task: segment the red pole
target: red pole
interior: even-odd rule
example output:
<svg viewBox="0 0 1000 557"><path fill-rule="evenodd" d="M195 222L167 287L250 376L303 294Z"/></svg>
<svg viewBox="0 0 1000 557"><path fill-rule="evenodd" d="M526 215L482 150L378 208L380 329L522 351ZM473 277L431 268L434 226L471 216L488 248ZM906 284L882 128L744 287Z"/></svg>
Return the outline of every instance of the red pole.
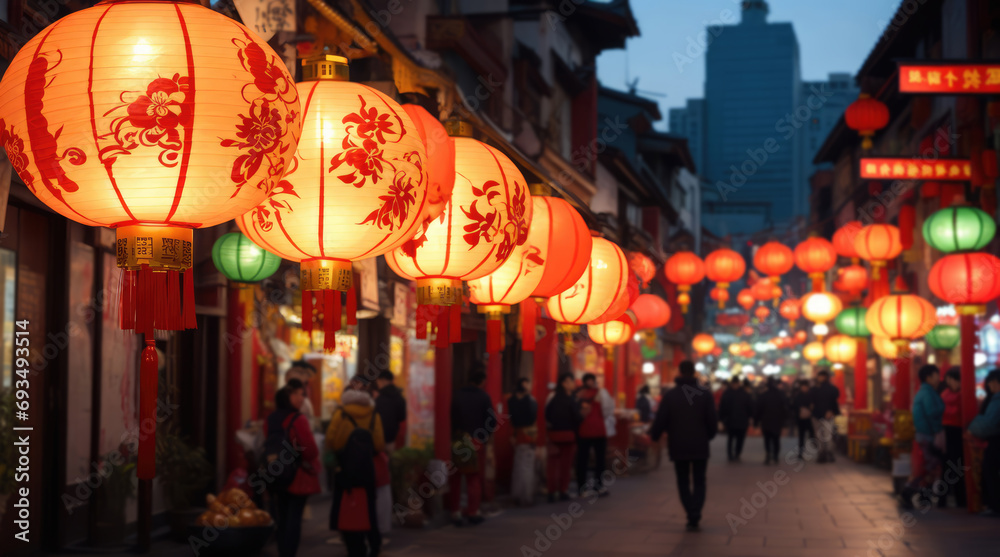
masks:
<svg viewBox="0 0 1000 557"><path fill-rule="evenodd" d="M960 344L961 352L960 359L961 365L960 394L963 428L966 428L977 414L977 409L975 391L976 387L974 355L975 337L975 316L963 314L960 318ZM976 501L978 495L973 474L965 474L968 508L971 513L979 509ZM968 441L964 441L964 459L966 463L972 463L971 445Z"/></svg>
<svg viewBox="0 0 1000 557"><path fill-rule="evenodd" d="M545 408L548 397L548 384L550 380L550 374L557 369L558 344L558 336L555 329L555 322L549 318L540 319L536 322L544 328L544 333L541 338L536 340L533 356L533 389L538 406L537 429L537 439L536 444L541 447L546 445L546 435Z"/></svg>
<svg viewBox="0 0 1000 557"><path fill-rule="evenodd" d="M235 432L242 427L242 355L245 323L244 316L244 311L239 298L239 290L235 288L229 288L227 319L228 376L227 393L227 472L236 468L243 463L243 452L235 436Z"/></svg>
<svg viewBox="0 0 1000 557"><path fill-rule="evenodd" d="M631 340L623 346L623 357L625 360L623 367L626 375L625 382L625 408L635 408L638 386L640 378L636 373L628 373L631 358L633 358L632 348L634 341Z"/></svg>
<svg viewBox="0 0 1000 557"><path fill-rule="evenodd" d="M893 403L894 409L899 410L910 410L911 403L910 394L910 369L911 361L909 356L902 356L895 359L896 373L894 384Z"/></svg>
<svg viewBox="0 0 1000 557"><path fill-rule="evenodd" d="M854 374L855 374L855 387L854 410L868 410L868 388L867 365L867 344L864 338L857 338L857 351Z"/></svg>
<svg viewBox="0 0 1000 557"><path fill-rule="evenodd" d="M838 404L844 404L846 401L846 385L845 370L842 366L840 369L834 369L834 384L839 390Z"/></svg>
<svg viewBox="0 0 1000 557"><path fill-rule="evenodd" d="M452 350L450 345L445 347L437 346L435 350L434 377L434 444L435 458L448 463L451 459L451 421L450 416L452 393ZM448 312L440 312L444 319L448 319ZM439 320L443 318L439 316Z"/></svg>

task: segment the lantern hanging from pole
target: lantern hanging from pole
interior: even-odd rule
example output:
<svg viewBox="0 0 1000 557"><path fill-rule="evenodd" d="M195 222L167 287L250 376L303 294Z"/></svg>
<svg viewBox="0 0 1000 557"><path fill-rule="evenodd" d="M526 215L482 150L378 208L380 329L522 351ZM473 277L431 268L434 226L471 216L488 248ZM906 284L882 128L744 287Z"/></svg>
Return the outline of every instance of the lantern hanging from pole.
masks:
<svg viewBox="0 0 1000 557"><path fill-rule="evenodd" d="M755 305L756 301L750 289L742 289L737 296L737 303L746 310L748 311Z"/></svg>
<svg viewBox="0 0 1000 557"><path fill-rule="evenodd" d="M783 301L779 307L779 313L781 316L789 321L789 326L793 328L795 327L795 321L800 318L801 314L800 305L800 301L796 299L789 299L784 301Z"/></svg>
<svg viewBox="0 0 1000 557"><path fill-rule="evenodd" d="M226 233L217 239L212 250L212 260L218 270L239 288L239 296L245 312L245 320L249 325L254 305L254 285L272 276L281 265L281 258L259 247L240 232Z"/></svg>
<svg viewBox="0 0 1000 557"><path fill-rule="evenodd" d="M775 241L770 241L758 248L753 258L754 266L758 271L771 279L771 282L777 284L780 280L780 276L790 271L794 264L792 250L783 244Z"/></svg>
<svg viewBox="0 0 1000 557"><path fill-rule="evenodd" d="M899 346L889 338L881 336L873 335L871 338L871 344L876 353L887 359L896 359L899 355Z"/></svg>
<svg viewBox="0 0 1000 557"><path fill-rule="evenodd" d="M706 275L710 281L715 282L717 287L722 288L728 288L729 284L742 278L746 269L746 265L743 258L739 253L727 248L721 248L714 251L708 255L705 261L705 269Z"/></svg>
<svg viewBox="0 0 1000 557"><path fill-rule="evenodd" d="M159 2L105 2L68 14L33 37L13 58L0 83L0 142L18 175L36 197L54 211L80 224L115 228L117 265L124 270L119 309L121 328L144 334L146 345L141 356L139 423L155 423L158 364L153 331L196 328L192 266L193 229L219 225L258 205L276 188L292 157L300 132L298 96L283 62L268 45L241 24L197 3L163 1ZM139 440L137 476L144 481L155 477L155 431Z"/></svg>
<svg viewBox="0 0 1000 557"><path fill-rule="evenodd" d="M640 294L631 305L630 308L636 319L636 330L651 329L665 326L670 320L671 316L671 312L669 304L659 296L652 294Z"/></svg>
<svg viewBox="0 0 1000 557"><path fill-rule="evenodd" d="M444 210L453 190L455 179L455 150L454 141L448 134L442 123L421 106L413 104L403 104L402 108L410 118L418 135L426 150L426 163L424 167L427 173L427 194L425 206L424 223L428 224L439 216Z"/></svg>
<svg viewBox="0 0 1000 557"><path fill-rule="evenodd" d="M852 259L852 264L857 264L860 256L855 246L855 241L857 234L861 231L864 226L860 221L850 221L835 231L832 241L835 250L839 256Z"/></svg>
<svg viewBox="0 0 1000 557"><path fill-rule="evenodd" d="M546 308L550 316L559 323L578 325L585 324L599 317L622 295L627 291L629 268L624 254L618 246L603 238L594 238L589 267L576 283L558 295L549 298L546 304Z"/></svg>
<svg viewBox="0 0 1000 557"><path fill-rule="evenodd" d="M839 313L835 319L835 326L840 333L856 338L867 337L871 335L866 323L867 308L859 306L853 306L845 309Z"/></svg>
<svg viewBox="0 0 1000 557"><path fill-rule="evenodd" d="M960 343L960 328L955 325L937 325L925 335L925 339L930 346L936 350L950 350L955 348Z"/></svg>
<svg viewBox="0 0 1000 557"><path fill-rule="evenodd" d="M987 213L977 208L966 206L954 206L939 210L929 216L925 221L923 227L923 237L935 248L946 253L981 250L991 242L996 232L996 223Z"/></svg>
<svg viewBox="0 0 1000 557"><path fill-rule="evenodd" d="M935 307L926 300L918 296L910 294L894 294L880 298L872 303L866 315L866 324L873 336L886 337L899 345L901 353L905 353L909 342L924 335L934 327L937 320Z"/></svg>
<svg viewBox="0 0 1000 557"><path fill-rule="evenodd" d="M824 238L816 237L811 237L798 244L794 252L796 266L812 279L812 292L820 292L824 290L824 283L825 273L836 264L837 254L832 243Z"/></svg>
<svg viewBox="0 0 1000 557"><path fill-rule="evenodd" d="M442 347L460 339L461 327L462 281L474 280L494 272L527 240L533 205L526 183L516 166L501 152L472 138L472 126L464 121L450 120L446 126L454 141L456 157L455 181L451 196L442 214L414 237L384 255L388 266L401 277L417 281L417 338L425 338L432 316L437 322L437 346Z"/></svg>
<svg viewBox="0 0 1000 557"><path fill-rule="evenodd" d="M729 290L722 288L717 288L711 288L710 294L710 298L715 301L719 304L720 309L723 308L730 297Z"/></svg>
<svg viewBox="0 0 1000 557"><path fill-rule="evenodd" d="M598 344L609 346L621 345L626 343L633 337L633 327L630 319L616 319L600 324L587 324L587 330L588 334L592 341Z"/></svg>
<svg viewBox="0 0 1000 557"><path fill-rule="evenodd" d="M832 336L824 342L824 354L827 359L834 363L845 364L852 362L855 358L857 353L857 341L854 339L844 334L838 334Z"/></svg>
<svg viewBox="0 0 1000 557"><path fill-rule="evenodd" d="M692 285L701 281L705 275L705 267L703 261L691 251L677 253L670 257L665 266L665 273L669 281L677 285L679 290L678 303L681 307L682 313L686 313L690 300L689 293ZM725 300L719 300L721 309L725 304Z"/></svg>
<svg viewBox="0 0 1000 557"><path fill-rule="evenodd" d="M713 352L716 347L716 342L713 336L705 333L698 333L692 340L692 347L700 356L704 356Z"/></svg>
<svg viewBox="0 0 1000 557"><path fill-rule="evenodd" d="M844 118L848 127L858 132L863 139L862 144L862 149L871 149L873 145L872 138L875 132L888 125L890 115L886 105L865 93L861 93L856 101L850 104L845 111Z"/></svg>
<svg viewBox="0 0 1000 557"><path fill-rule="evenodd" d="M826 356L825 355L823 342L815 341L805 345L802 350L802 356L811 363L815 364Z"/></svg>
<svg viewBox="0 0 1000 557"><path fill-rule="evenodd" d="M641 281L641 287L646 288L650 280L654 279L656 272L656 267L652 260L647 256L640 252L633 251L628 253L628 261L630 269L638 276Z"/></svg>
<svg viewBox="0 0 1000 557"><path fill-rule="evenodd" d="M284 179L266 201L236 220L242 231L254 242L288 260L300 262L300 287L302 294L302 331L312 333L314 300L322 308L325 351L336 349L335 334L341 327L341 293L347 291L347 323L355 323L352 261L378 256L414 236L422 222L427 200L426 152L412 120L396 102L373 88L348 81L349 71L345 57L321 55L303 61L303 81L295 85L305 102L302 113L303 133L294 161Z"/></svg>
<svg viewBox="0 0 1000 557"><path fill-rule="evenodd" d="M968 253L947 255L938 260L932 267L928 276L928 286L937 297L954 305L958 314L985 314L985 305L1000 296L1000 259L987 253L974 252Z"/></svg>
<svg viewBox="0 0 1000 557"><path fill-rule="evenodd" d="M871 224L860 230L855 238L855 248L861 258L869 261L872 269L872 279L880 279L880 269L886 266L887 262L899 256L902 251L899 229L895 226L886 224Z"/></svg>

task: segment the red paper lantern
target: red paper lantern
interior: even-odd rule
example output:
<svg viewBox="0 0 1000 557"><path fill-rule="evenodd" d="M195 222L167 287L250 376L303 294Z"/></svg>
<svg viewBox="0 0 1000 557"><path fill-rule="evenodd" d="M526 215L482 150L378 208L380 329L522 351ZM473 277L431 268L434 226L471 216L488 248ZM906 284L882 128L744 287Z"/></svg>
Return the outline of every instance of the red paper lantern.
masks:
<svg viewBox="0 0 1000 557"><path fill-rule="evenodd" d="M724 288L728 288L729 284L739 280L743 275L746 269L745 261L739 253L727 248L721 248L709 254L705 261L705 271L709 280L716 283L718 287Z"/></svg>
<svg viewBox="0 0 1000 557"><path fill-rule="evenodd" d="M711 352L712 356L718 357L722 355L723 351L721 347L716 346Z"/></svg>
<svg viewBox="0 0 1000 557"><path fill-rule="evenodd" d="M863 92L845 111L845 121L848 127L858 132L863 137L862 148L867 150L872 147L872 138L875 132L885 127L889 122L889 111L885 104L873 98Z"/></svg>
<svg viewBox="0 0 1000 557"><path fill-rule="evenodd" d="M771 279L767 278L762 278L755 282L750 289L751 294L756 301L765 302L772 299L774 293Z"/></svg>
<svg viewBox="0 0 1000 557"><path fill-rule="evenodd" d="M795 327L795 320L799 319L801 315L799 300L794 299L790 299L782 302L779 308L780 315L789 321L789 327Z"/></svg>
<svg viewBox="0 0 1000 557"><path fill-rule="evenodd" d="M636 329L640 330L645 329L656 328L664 326L670 321L671 313L669 304L659 296L652 294L640 294L630 307L636 319Z"/></svg>
<svg viewBox="0 0 1000 557"><path fill-rule="evenodd" d="M401 106L410 118L418 134L426 149L426 161L425 168L428 179L425 217L424 222L428 223L438 217L443 212L450 197L455 183L455 147L453 139L449 136L441 122L419 105L405 104Z"/></svg>
<svg viewBox="0 0 1000 557"><path fill-rule="evenodd" d="M796 265L813 280L813 292L821 292L824 287L823 282L825 274L836 263L837 253L832 243L824 238L816 237L810 237L797 245L794 252Z"/></svg>
<svg viewBox="0 0 1000 557"><path fill-rule="evenodd" d="M808 334L804 331L797 331L794 336L795 341L797 344L801 344L805 342L808 338Z"/></svg>
<svg viewBox="0 0 1000 557"><path fill-rule="evenodd" d="M549 315L558 322L570 324L585 324L598 318L608 310L616 299L627 292L629 270L625 256L618 246L603 238L594 238L589 267L575 284L558 295L549 298L546 305Z"/></svg>
<svg viewBox="0 0 1000 557"><path fill-rule="evenodd" d="M692 285L701 281L705 275L705 266L701 259L691 251L677 253L670 257L665 266L665 273L668 280L677 285L679 291L678 302L681 306L682 313L686 313L690 299L688 294Z"/></svg>
<svg viewBox="0 0 1000 557"><path fill-rule="evenodd" d="M600 324L587 324L587 333L593 342L607 346L621 345L627 343L633 337L633 327L631 321L627 319L619 319Z"/></svg>
<svg viewBox="0 0 1000 557"><path fill-rule="evenodd" d="M715 301L719 304L720 309L724 307L726 302L729 300L730 296L729 291L723 288L712 288L710 292L710 298Z"/></svg>
<svg viewBox="0 0 1000 557"><path fill-rule="evenodd" d="M649 257L642 253L633 251L628 253L628 260L630 269L638 276L641 281L642 288L646 288L650 280L654 279L656 272L656 266Z"/></svg>
<svg viewBox="0 0 1000 557"><path fill-rule="evenodd" d="M747 326L743 326L740 331L740 335L743 336L751 336L753 335L755 331L753 327Z"/></svg>
<svg viewBox="0 0 1000 557"><path fill-rule="evenodd" d="M790 271L793 265L793 257L792 250L783 244L775 241L771 241L766 243L757 249L753 259L755 268L763 274L771 278L772 282L776 283L780 280L780 276Z"/></svg>
<svg viewBox="0 0 1000 557"><path fill-rule="evenodd" d="M532 293L532 296L546 298L557 295L577 282L586 271L589 265L593 241L592 235L581 215L564 199L548 196L533 196L533 200L538 199L544 202L544 211L539 204L532 215L531 228L541 228L548 239L547 257L539 284Z"/></svg>
<svg viewBox="0 0 1000 557"><path fill-rule="evenodd" d="M887 295L872 303L866 315L866 325L873 336L885 337L897 342L898 346L905 346L907 341L921 337L931 330L936 324L936 311L933 305L926 300L918 296L910 294Z"/></svg>
<svg viewBox="0 0 1000 557"><path fill-rule="evenodd" d="M737 296L737 303L747 311L755 305L756 301L750 289L742 289Z"/></svg>
<svg viewBox="0 0 1000 557"><path fill-rule="evenodd" d="M878 279L880 275L880 269L886 266L887 261L894 259L902 253L902 245L899 230L896 226L885 224L870 224L859 231L855 239L855 248L859 256L869 262L872 268L872 279Z"/></svg>
<svg viewBox="0 0 1000 557"><path fill-rule="evenodd" d="M864 226L860 221L850 221L839 228L834 234L832 242L835 250L839 256L850 258L856 263L859 257L855 244L855 238Z"/></svg>
<svg viewBox="0 0 1000 557"><path fill-rule="evenodd" d="M867 288L868 284L868 278L867 271L862 265L851 265L838 269L838 277L833 285L835 290L848 293L852 297L860 296L861 292Z"/></svg>
<svg viewBox="0 0 1000 557"><path fill-rule="evenodd" d="M703 356L713 352L716 347L716 342L713 336L705 333L699 333L692 339L692 346L699 355Z"/></svg>
<svg viewBox="0 0 1000 557"><path fill-rule="evenodd" d="M963 254L952 254L944 256L934 264L928 277L928 286L938 298L955 305L958 313L981 313L985 310L984 305L1000 297L1000 259L988 253L975 252Z"/></svg>
<svg viewBox="0 0 1000 557"><path fill-rule="evenodd" d="M597 324L607 322L615 319L627 317L631 320L634 326L637 322L634 314L630 311L630 307L636 300L640 293L639 283L634 272L629 271L627 274L627 285L625 290L619 293L617 297L610 307L606 310L598 317L588 322L588 324Z"/></svg>
<svg viewBox="0 0 1000 557"><path fill-rule="evenodd" d="M758 320L763 321L767 319L770 314L770 310L765 306L759 306L753 311Z"/></svg>

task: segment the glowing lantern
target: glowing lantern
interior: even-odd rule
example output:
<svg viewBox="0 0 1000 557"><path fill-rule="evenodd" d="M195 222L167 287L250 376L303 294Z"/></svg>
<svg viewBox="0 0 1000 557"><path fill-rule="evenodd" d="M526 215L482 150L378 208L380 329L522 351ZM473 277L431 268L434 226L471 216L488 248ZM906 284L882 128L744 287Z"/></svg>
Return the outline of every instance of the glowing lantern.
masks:
<svg viewBox="0 0 1000 557"><path fill-rule="evenodd" d="M281 265L281 258L259 247L238 231L225 234L217 239L212 250L212 260L218 270L231 281L238 284L240 301L244 306L245 320L249 323L254 304L254 290L253 285L273 275Z"/></svg>
<svg viewBox="0 0 1000 557"><path fill-rule="evenodd" d="M819 292L823 290L823 281L825 274L836 262L837 254L832 243L824 238L816 237L811 237L798 244L794 252L796 265L813 280L813 292Z"/></svg>
<svg viewBox="0 0 1000 557"><path fill-rule="evenodd" d="M807 340L808 336L805 331L797 331L794 336L795 342L798 344L803 344Z"/></svg>
<svg viewBox="0 0 1000 557"><path fill-rule="evenodd" d="M856 131L863 137L862 149L872 149L872 138L876 131L883 128L888 124L890 115L886 105L863 92L857 99L847 107L844 116L847 126Z"/></svg>
<svg viewBox="0 0 1000 557"><path fill-rule="evenodd" d="M656 328L664 326L670 321L671 313L669 304L664 300L658 296L653 294L640 294L630 307L636 319L636 330Z"/></svg>
<svg viewBox="0 0 1000 557"><path fill-rule="evenodd" d="M104 2L69 14L33 37L13 58L0 83L0 143L21 179L40 201L56 212L81 224L116 228L117 265L125 271L120 298L120 326L146 335L140 366L140 423L156 423L157 362L153 331L196 328L193 281L191 274L193 229L212 226L229 221L260 203L276 188L293 155L300 132L298 96L282 60L252 32L235 21L194 2L156 2ZM145 481L155 476L155 431L139 439L137 476Z"/></svg>
<svg viewBox="0 0 1000 557"><path fill-rule="evenodd" d="M304 61L303 82L297 84L300 96L307 101L302 112L303 132L293 164L282 182L263 203L236 220L239 226L252 241L288 260L300 262L300 287L302 291L302 330L310 334L313 329L313 296L322 306L325 336L324 349L331 351L336 348L335 333L341 325L341 291L348 291L348 323L355 323L352 262L380 255L413 236L421 222L427 196L427 176L424 169L425 149L412 121L397 103L375 89L349 81L345 58L323 55Z"/></svg>
<svg viewBox="0 0 1000 557"><path fill-rule="evenodd" d="M776 284L772 286L772 299L774 300L773 304L776 308L779 306L783 292L781 287Z"/></svg>
<svg viewBox="0 0 1000 557"><path fill-rule="evenodd" d="M834 283L834 289L841 292L846 292L853 298L860 296L861 292L867 288L868 284L867 270L862 265L851 265L838 269L837 278Z"/></svg>
<svg viewBox="0 0 1000 557"><path fill-rule="evenodd" d="M834 234L832 243L837 254L842 257L850 258L854 264L857 264L859 256L858 252L855 246L855 241L857 234L861 231L864 226L860 221L850 221L838 229Z"/></svg>
<svg viewBox="0 0 1000 557"><path fill-rule="evenodd" d="M710 292L710 298L713 300L718 302L720 308L723 308L730 297L729 290L722 288L712 288Z"/></svg>
<svg viewBox="0 0 1000 557"><path fill-rule="evenodd" d="M908 294L897 294L882 297L872 303L868 310L866 317L866 323L873 336L886 337L903 347L907 346L909 341L923 336L936 325L936 311L933 305L919 296Z"/></svg>
<svg viewBox="0 0 1000 557"><path fill-rule="evenodd" d="M629 268L638 276L641 281L642 288L646 288L650 280L654 279L656 272L656 267L650 258L640 252L629 252L628 257Z"/></svg>
<svg viewBox="0 0 1000 557"><path fill-rule="evenodd" d="M960 314L980 314L985 312L984 305L1000 296L1000 259L987 253L975 252L971 253L946 255L935 263L931 269L928 278L928 285L933 293L940 298L956 306L956 311Z"/></svg>
<svg viewBox="0 0 1000 557"><path fill-rule="evenodd" d="M859 231L855 239L855 248L859 256L869 262L872 268L872 278L878 279L880 275L880 268L885 266L886 262L899 256L902 251L899 229L893 225L883 224L870 224Z"/></svg>
<svg viewBox="0 0 1000 557"><path fill-rule="evenodd" d="M716 346L711 352L712 356L718 357L722 355L723 351L721 347Z"/></svg>
<svg viewBox="0 0 1000 557"><path fill-rule="evenodd" d="M772 241L766 243L757 249L753 259L755 268L763 274L771 278L772 282L776 283L780 280L780 276L790 271L793 265L793 257L791 249L778 242Z"/></svg>
<svg viewBox="0 0 1000 557"><path fill-rule="evenodd" d="M756 301L750 289L742 289L737 296L737 303L741 306L746 310L749 310L755 305Z"/></svg>
<svg viewBox="0 0 1000 557"><path fill-rule="evenodd" d="M705 268L706 274L709 280L716 283L716 286L720 288L728 288L729 283L739 280L743 275L746 269L745 262L740 254L728 248L721 248L710 253L705 260Z"/></svg>
<svg viewBox="0 0 1000 557"><path fill-rule="evenodd" d="M760 306L755 309L754 313L759 321L765 321L770 314L770 310L765 306Z"/></svg>
<svg viewBox="0 0 1000 557"><path fill-rule="evenodd" d="M800 307L800 301L795 299L790 299L782 302L779 308L779 314L789 321L789 327L795 327L795 321L800 318L801 314Z"/></svg>
<svg viewBox="0 0 1000 557"><path fill-rule="evenodd" d="M754 283L753 284L750 289L751 294L756 301L764 302L772 299L774 292L772 286L771 279L763 278Z"/></svg>
<svg viewBox="0 0 1000 557"><path fill-rule="evenodd" d="M602 323L620 318L627 318L631 320L634 328L637 322L635 315L631 312L630 307L638 298L640 290L638 281L634 273L630 271L627 274L627 280L626 289L619 294L608 308L601 315L586 323L591 324L597 324Z"/></svg>
<svg viewBox="0 0 1000 557"><path fill-rule="evenodd" d="M823 342L815 341L805 345L802 350L802 356L811 363L814 364L825 357L825 355Z"/></svg>
<svg viewBox="0 0 1000 557"><path fill-rule="evenodd" d="M871 340L872 346L876 353L884 358L891 359L896 359L899 355L899 347L892 340L885 337L873 335Z"/></svg>
<svg viewBox="0 0 1000 557"><path fill-rule="evenodd" d="M849 363L856 358L858 341L844 334L838 334L830 337L824 344L824 351L825 357L834 363L840 363L842 364Z"/></svg>
<svg viewBox="0 0 1000 557"><path fill-rule="evenodd" d="M867 309L859 306L844 309L838 314L835 320L835 326L840 333L857 338L870 336L870 332L867 326L866 321Z"/></svg>
<svg viewBox="0 0 1000 557"><path fill-rule="evenodd" d="M632 337L633 333L633 328L631 322L626 319L619 319L600 324L588 324L587 327L588 334L592 341L596 343L608 346L619 345L627 343Z"/></svg>
<svg viewBox="0 0 1000 557"><path fill-rule="evenodd" d="M925 335L925 339L930 346L936 350L950 350L956 347L960 341L960 328L955 325L937 325Z"/></svg>
<svg viewBox="0 0 1000 557"><path fill-rule="evenodd" d="M843 307L840 299L836 296L832 294L824 292L816 292L805 295L801 300L801 313L807 319L815 323L814 330L818 337L822 338L826 333L827 328L826 323L834 319L839 314Z"/></svg>
<svg viewBox="0 0 1000 557"><path fill-rule="evenodd" d="M741 336L751 336L753 335L755 331L753 327L747 326L745 326L741 328L740 333Z"/></svg>
<svg viewBox="0 0 1000 557"><path fill-rule="evenodd" d="M692 346L699 355L703 356L713 352L716 347L716 342L713 336L705 333L696 334L692 341Z"/></svg>
<svg viewBox="0 0 1000 557"><path fill-rule="evenodd" d="M456 158L456 175L451 197L439 218L429 223L423 231L385 255L386 263L401 277L417 281L417 309L416 338L426 338L428 314L438 313L438 345L460 338L461 281L474 280L494 272L512 255L516 247L526 241L533 205L524 180L516 166L501 152L472 138L471 126L465 122L448 121L453 136ZM446 319L436 310L442 306L450 306L450 319Z"/></svg>
<svg viewBox="0 0 1000 557"><path fill-rule="evenodd" d="M558 322L569 324L585 324L601 316L612 304L617 299L626 292L629 271L625 255L618 246L603 238L594 238L590 264L587 270L574 285L558 295L549 298L546 305L549 315Z"/></svg>
<svg viewBox="0 0 1000 557"><path fill-rule="evenodd" d="M665 273L669 281L677 285L679 291L678 302L682 309L682 313L686 313L690 300L689 293L692 285L701 281L705 275L705 266L701 259L692 252L678 252L669 258L665 266ZM720 308L724 307L725 300L720 300Z"/></svg>
<svg viewBox="0 0 1000 557"><path fill-rule="evenodd" d="M741 356L743 353L743 346L739 343L733 343L728 346L728 351L734 356Z"/></svg>
<svg viewBox="0 0 1000 557"><path fill-rule="evenodd" d="M455 183L455 148L453 139L449 136L441 122L419 105L405 104L401 106L409 117L426 149L426 168L428 180L424 222L428 223L438 217L443 212L450 197Z"/></svg>
<svg viewBox="0 0 1000 557"><path fill-rule="evenodd" d="M955 206L939 210L931 215L925 220L923 228L923 235L927 242L937 249L946 253L952 253L958 251L973 251L982 249L988 245L995 235L996 231L996 222L985 212L976 208L965 206Z"/></svg>

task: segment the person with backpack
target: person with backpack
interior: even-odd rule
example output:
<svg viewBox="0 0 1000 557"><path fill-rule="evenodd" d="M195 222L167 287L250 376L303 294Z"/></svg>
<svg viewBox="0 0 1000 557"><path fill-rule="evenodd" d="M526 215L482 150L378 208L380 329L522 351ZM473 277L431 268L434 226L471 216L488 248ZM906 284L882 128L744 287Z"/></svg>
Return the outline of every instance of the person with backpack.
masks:
<svg viewBox="0 0 1000 557"><path fill-rule="evenodd" d="M448 491L446 495L446 508L451 514L451 520L456 527L460 527L464 524L463 519L471 525L481 524L484 520L480 513L480 505L482 494L483 465L485 460L485 445L500 423L495 419L490 396L481 388L487 378L482 363L475 362L469 374L469 384L456 392L453 397L451 408L451 428L453 432L452 453L453 463L457 470L450 474ZM462 479L465 478L467 497L467 506L463 517L461 506Z"/></svg>
<svg viewBox="0 0 1000 557"><path fill-rule="evenodd" d="M308 496L320 492L319 473L320 468L319 451L313 436L307 417L299 411L305 399L304 386L297 380L293 379L275 394L276 410L269 415L265 423L265 450L261 473L272 479L270 486L277 532L279 557L292 557L296 555L300 539L303 514ZM275 475L273 461L285 463Z"/></svg>
<svg viewBox="0 0 1000 557"><path fill-rule="evenodd" d="M349 557L374 557L380 553L382 542L376 510L376 458L385 448L385 439L380 417L375 410L374 400L366 390L355 388L353 379L341 396L341 407L334 413L326 433L326 447L336 455L332 510L330 516L330 529L340 531Z"/></svg>

